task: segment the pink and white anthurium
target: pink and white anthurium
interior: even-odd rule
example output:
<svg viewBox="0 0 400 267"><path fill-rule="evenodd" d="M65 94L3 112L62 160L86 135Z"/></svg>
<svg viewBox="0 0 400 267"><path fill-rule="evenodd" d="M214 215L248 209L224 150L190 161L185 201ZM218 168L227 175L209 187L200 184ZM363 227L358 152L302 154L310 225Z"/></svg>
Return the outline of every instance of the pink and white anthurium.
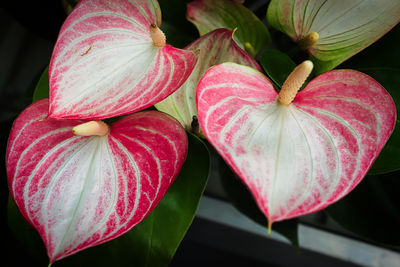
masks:
<svg viewBox="0 0 400 267"><path fill-rule="evenodd" d="M155 105L157 109L166 113L174 117L189 131L199 134L199 129L194 122L192 118L197 117L196 100L196 90L199 80L209 67L225 62L233 62L249 66L261 70L261 69L257 62L238 46L233 39L234 31L223 29L217 29L203 36L186 47L187 50L199 50L199 55L197 63L191 74L184 84L175 92L167 98Z"/></svg>
<svg viewBox="0 0 400 267"><path fill-rule="evenodd" d="M267 216L270 227L273 222L288 219L320 210L349 193L364 177L394 129L396 114L395 106L390 96L380 84L365 74L351 70L334 70L321 75L309 82L303 90L296 93L311 72L313 63L305 61L290 74L279 94L275 91L271 82L264 75L253 69L232 63L225 63L209 69L200 81L197 90L197 102L199 122L204 134L248 187L262 212Z"/></svg>
<svg viewBox="0 0 400 267"><path fill-rule="evenodd" d="M46 246L51 263L89 247L94 246L122 235L140 222L155 208L177 176L185 159L187 151L187 136L180 124L168 115L155 111L144 111L125 117L109 126L101 121L86 122L75 120L58 120L47 118L48 110L48 99L36 102L23 111L14 123L9 139L7 154L7 170L10 192L22 214L38 231Z"/></svg>
<svg viewBox="0 0 400 267"><path fill-rule="evenodd" d="M50 107L49 117L61 119L102 119L130 113L146 108L163 99L180 87L190 74L195 65L197 59L194 51L180 50L166 44L165 36L159 28L161 23L161 13L157 0L139 0L135 1L123 0L82 0L64 22L54 49L49 67Z"/></svg>

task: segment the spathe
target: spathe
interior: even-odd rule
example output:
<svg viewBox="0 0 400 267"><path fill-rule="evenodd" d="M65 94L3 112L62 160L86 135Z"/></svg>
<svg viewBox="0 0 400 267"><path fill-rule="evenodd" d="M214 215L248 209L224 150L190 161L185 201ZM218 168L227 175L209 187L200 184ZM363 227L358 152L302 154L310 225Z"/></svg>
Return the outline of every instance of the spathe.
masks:
<svg viewBox="0 0 400 267"><path fill-rule="evenodd" d="M199 131L200 129L196 125L197 121L196 94L197 85L200 79L209 67L225 62L233 62L249 66L261 70L257 62L238 46L233 39L234 31L223 29L217 29L201 37L189 45L184 49L199 51L198 60L195 67L190 75L183 85L175 92L167 98L154 105L157 109L170 115L177 119L183 126L186 130L191 131L199 135L203 135Z"/></svg>
<svg viewBox="0 0 400 267"><path fill-rule="evenodd" d="M278 30L283 32L297 42L313 56L313 60L316 64L317 72L321 73L332 69L350 57L354 55L370 45L386 33L400 21L400 1L396 0L384 0L380 1L370 0L355 1L351 0L329 0L325 1L313 0L308 1L302 0L272 0L269 5L267 15L268 23Z"/></svg>
<svg viewBox="0 0 400 267"><path fill-rule="evenodd" d="M157 0L142 0L138 1L118 0L111 1L101 0L82 0L64 22L54 49L49 67L50 107L49 117L60 119L104 119L134 112L148 107L160 101L175 91L187 78L195 65L197 59L194 51L177 49L165 43L165 37L159 28L161 21L161 12Z"/></svg>
<svg viewBox="0 0 400 267"><path fill-rule="evenodd" d="M312 80L292 101L282 104L271 82L261 73L251 68L231 63L224 63L209 69L200 81L197 90L197 102L199 122L203 132L207 138L248 187L261 210L271 223L311 213L324 208L346 195L361 181L385 144L394 128L396 115L395 106L390 96L381 85L367 75L351 70L336 70L325 73Z"/></svg>
<svg viewBox="0 0 400 267"><path fill-rule="evenodd" d="M47 118L48 110L48 99L36 102L23 111L15 121L10 134L7 152L7 169L8 181L11 194L23 216L36 228L44 242L51 263L82 250L102 243L122 235L140 222L155 208L177 176L185 159L187 151L187 136L180 124L169 116L157 111L144 111L125 117L110 125L109 133L103 131L104 136L78 136L73 134L72 128L84 122L76 120L58 120ZM76 131L82 133L79 127Z"/></svg>

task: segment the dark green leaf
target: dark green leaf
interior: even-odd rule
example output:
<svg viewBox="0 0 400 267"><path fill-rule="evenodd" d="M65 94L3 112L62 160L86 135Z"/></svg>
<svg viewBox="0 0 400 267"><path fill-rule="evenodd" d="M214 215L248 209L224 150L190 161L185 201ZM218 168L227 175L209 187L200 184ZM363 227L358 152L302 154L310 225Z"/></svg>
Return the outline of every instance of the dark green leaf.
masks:
<svg viewBox="0 0 400 267"><path fill-rule="evenodd" d="M349 59L341 64L338 68L348 68L352 69L371 68L393 68L400 69L400 50L398 48L400 41L400 26L399 24L380 39L364 50Z"/></svg>
<svg viewBox="0 0 400 267"><path fill-rule="evenodd" d="M33 102L44 98L48 98L49 96L49 84L48 71L48 67L46 67L42 73L34 91L33 96Z"/></svg>
<svg viewBox="0 0 400 267"><path fill-rule="evenodd" d="M399 229L400 223L400 186L399 171L394 173L377 176L366 176L362 182L348 195L337 203L332 205L325 210L334 220L346 229L370 241L391 246L400 246L400 233Z"/></svg>
<svg viewBox="0 0 400 267"><path fill-rule="evenodd" d="M400 161L399 163L400 155L400 122L397 120L395 129L388 141L376 160L371 168L368 173L369 174L373 175L386 173L397 170L400 170Z"/></svg>
<svg viewBox="0 0 400 267"><path fill-rule="evenodd" d="M161 30L166 34L167 43L179 48L183 48L193 41L198 38L198 33L196 29L186 18L187 3L191 2L191 0L159 0L162 15L162 19Z"/></svg>
<svg viewBox="0 0 400 267"><path fill-rule="evenodd" d="M163 199L150 215L136 227L124 235L114 240L98 246L85 250L53 264L55 266L167 266L191 224L207 182L210 169L210 159L208 150L202 141L193 135L189 134L189 149L187 158L178 177ZM43 260L44 256L43 246L35 230L23 221L11 200L11 204L8 211L10 228L21 242L32 253L37 253L40 259L36 260L38 266L44 266L48 263Z"/></svg>
<svg viewBox="0 0 400 267"><path fill-rule="evenodd" d="M177 25L172 22L168 21L163 21L161 28L161 29L164 33L165 34L167 39L167 43L175 47L182 48L183 48L192 42L198 37L197 34L192 33L184 31L184 33Z"/></svg>
<svg viewBox="0 0 400 267"><path fill-rule="evenodd" d="M216 155L216 165L218 168L221 182L226 193L233 205L241 212L254 221L266 228L265 230L267 233L267 228L268 222L265 216L258 207L254 199L248 189L219 155ZM295 218L291 220L287 220L280 222L274 222L272 226L272 231L275 231L286 238L299 250L298 231L298 222ZM214 149L213 153L217 153Z"/></svg>
<svg viewBox="0 0 400 267"><path fill-rule="evenodd" d="M269 77L280 87L281 87L288 76L296 66L296 65L289 56L282 52L278 50L274 50L270 49L271 50L265 50L262 54L260 60L262 66Z"/></svg>
<svg viewBox="0 0 400 267"><path fill-rule="evenodd" d="M18 253L20 254L14 254L19 257L20 257L19 262L29 263L29 266L33 267L40 266L47 266L49 262L44 245L39 235L31 225L26 221L22 217L15 203L11 197L9 197L8 204L7 216L8 222L8 227L10 228L11 236L15 241L23 250ZM10 247L10 251L14 250Z"/></svg>

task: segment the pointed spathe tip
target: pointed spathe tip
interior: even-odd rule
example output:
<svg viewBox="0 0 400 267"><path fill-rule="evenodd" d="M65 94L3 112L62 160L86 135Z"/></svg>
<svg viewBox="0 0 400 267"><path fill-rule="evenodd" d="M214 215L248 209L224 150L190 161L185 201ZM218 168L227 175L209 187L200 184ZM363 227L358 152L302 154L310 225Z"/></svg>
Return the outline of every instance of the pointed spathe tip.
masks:
<svg viewBox="0 0 400 267"><path fill-rule="evenodd" d="M268 221L268 228L267 233L269 237L271 235L272 223L273 223L269 218Z"/></svg>

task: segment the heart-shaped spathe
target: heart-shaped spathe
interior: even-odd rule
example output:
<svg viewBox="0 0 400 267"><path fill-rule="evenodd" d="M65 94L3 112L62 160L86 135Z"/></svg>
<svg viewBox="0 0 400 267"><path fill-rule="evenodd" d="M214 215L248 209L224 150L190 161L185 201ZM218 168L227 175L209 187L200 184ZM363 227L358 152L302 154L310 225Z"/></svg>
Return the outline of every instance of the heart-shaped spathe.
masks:
<svg viewBox="0 0 400 267"><path fill-rule="evenodd" d="M49 68L50 104L49 117L60 119L101 119L114 117L144 109L162 100L180 87L190 74L195 65L197 59L194 51L181 50L165 44L165 38L158 28L161 23L161 17L160 8L156 0L142 0L138 1L118 0L109 1L105 0L82 0L64 22L54 48Z"/></svg>
<svg viewBox="0 0 400 267"><path fill-rule="evenodd" d="M190 75L183 85L178 90L162 101L154 105L157 109L170 115L177 119L183 126L186 130L194 132L200 135L197 123L192 118L197 118L196 97L196 90L198 82L207 69L214 65L226 62L234 62L239 64L246 65L261 70L257 62L238 46L233 39L234 32L226 29L217 29L203 36L187 46L185 49L190 50L199 50L198 60L195 67Z"/></svg>
<svg viewBox="0 0 400 267"><path fill-rule="evenodd" d="M169 116L157 111L146 111L133 114L111 124L109 134L105 136L75 136L71 128L83 122L74 120L57 120L46 118L48 113L48 99L35 102L20 114L14 123L9 139L7 154L7 172L10 192L23 216L36 228L44 242L51 263L82 250L115 238L126 232L143 220L157 205L177 176L185 159L187 151L187 136L180 124Z"/></svg>
<svg viewBox="0 0 400 267"><path fill-rule="evenodd" d="M363 0L359 1L349 0L306 0L272 0L269 5L267 14L267 18L270 25L291 37L294 41L298 42L314 56L318 73L330 70L348 58L354 55L373 43L397 24L400 20L400 1L396 0ZM317 33L318 38L315 41L307 40L311 33Z"/></svg>
<svg viewBox="0 0 400 267"><path fill-rule="evenodd" d="M248 187L260 208L270 223L299 216L320 210L349 193L364 177L394 129L396 114L395 106L390 96L381 85L367 75L351 70L337 70L328 72L315 78L299 93L291 104L287 105L280 104L272 84L264 75L253 69L232 63L225 63L209 69L199 83L197 91L198 118L202 130L208 139Z"/></svg>

